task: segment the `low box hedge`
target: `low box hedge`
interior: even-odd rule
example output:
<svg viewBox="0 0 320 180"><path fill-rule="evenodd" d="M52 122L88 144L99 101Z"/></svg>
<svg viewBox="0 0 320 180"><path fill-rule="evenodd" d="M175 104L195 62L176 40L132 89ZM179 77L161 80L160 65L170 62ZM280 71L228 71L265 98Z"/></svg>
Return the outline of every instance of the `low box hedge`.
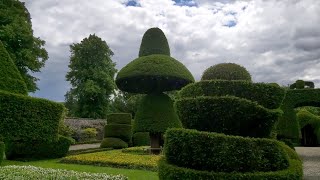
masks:
<svg viewBox="0 0 320 180"><path fill-rule="evenodd" d="M169 129L165 135L165 153L166 159L170 164L174 164L178 166L183 167L200 170L204 170L220 172L238 172L273 171L285 169L289 166L289 160L288 156L278 141L270 139L258 138L248 138L237 136L232 136L215 133L202 132L194 130L180 129Z"/></svg>
<svg viewBox="0 0 320 180"><path fill-rule="evenodd" d="M105 137L101 143L100 147L103 148L110 148L119 149L126 148L128 147L128 143L127 143L119 138L107 137L106 139Z"/></svg>
<svg viewBox="0 0 320 180"><path fill-rule="evenodd" d="M182 123L184 128L191 129L196 129L202 131L218 132L233 135L237 135L255 137L270 137L275 123L282 112L281 110L271 110L263 107L254 102L245 99L232 96L222 96L220 97L208 97L186 98L178 100L175 105L176 106L178 115Z"/></svg>
<svg viewBox="0 0 320 180"><path fill-rule="evenodd" d="M274 109L279 108L283 100L285 94L285 90L278 86L270 84L260 83L253 83L246 81L232 80L234 81L220 80L206 80L190 84L185 87L178 93L181 98L193 97L206 96L234 96L247 99L256 102L261 105L265 107L270 109Z"/></svg>
<svg viewBox="0 0 320 180"><path fill-rule="evenodd" d="M167 163L164 158L159 161L158 167L159 169L158 171L160 180L210 180L225 180L223 179L230 180L301 180L303 177L302 163L297 160L290 160L290 166L286 169L277 171L265 172L254 172L244 173L234 172L228 173L222 172L206 171L202 171L196 170L180 167L173 165Z"/></svg>
<svg viewBox="0 0 320 180"><path fill-rule="evenodd" d="M119 138L126 142L130 142L132 138L132 127L131 125L121 124L109 124L105 126L105 136L103 137L110 137Z"/></svg>

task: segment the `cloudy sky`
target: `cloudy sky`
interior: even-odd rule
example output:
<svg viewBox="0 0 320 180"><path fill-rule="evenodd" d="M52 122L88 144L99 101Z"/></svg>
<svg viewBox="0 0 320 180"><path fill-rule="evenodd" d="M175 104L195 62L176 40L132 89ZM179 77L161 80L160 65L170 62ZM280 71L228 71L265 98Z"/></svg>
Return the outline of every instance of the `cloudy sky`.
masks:
<svg viewBox="0 0 320 180"><path fill-rule="evenodd" d="M40 78L38 85L40 89L33 96L41 97L57 101L63 101L65 92L71 87L65 79L65 75L68 71L70 53L69 44L78 43L84 38L94 33L106 41L115 54L111 59L116 62L118 70L138 56L138 51L142 36L147 29L153 27L160 27L167 36L171 50L171 55L186 65L197 80L199 80L203 71L210 66L224 62L230 62L237 63L247 68L255 82L276 82L282 85L286 85L293 82L297 79L310 80L315 82L317 87L320 87L320 45L320 0L257 0L251 1L221 0L163 0L159 1L151 0L24 0L32 18L34 34L46 41L46 48L50 57L41 73L35 75Z"/></svg>

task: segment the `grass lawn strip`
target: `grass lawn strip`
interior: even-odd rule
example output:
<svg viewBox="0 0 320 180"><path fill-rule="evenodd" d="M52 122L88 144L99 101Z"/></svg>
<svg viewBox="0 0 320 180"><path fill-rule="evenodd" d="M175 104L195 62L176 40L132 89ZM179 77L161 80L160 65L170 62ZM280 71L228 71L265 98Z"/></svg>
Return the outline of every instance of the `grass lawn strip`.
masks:
<svg viewBox="0 0 320 180"><path fill-rule="evenodd" d="M161 156L157 155L143 155L135 153L126 153L121 151L123 150L110 150L112 151L107 151L94 153L75 155L66 157L61 160L62 164L63 163L82 164L100 166L106 166L122 168L137 169L142 169L146 170L157 171L157 164Z"/></svg>
<svg viewBox="0 0 320 180"><path fill-rule="evenodd" d="M5 166L0 168L0 179L13 180L19 179L24 180L35 179L52 180L50 179L63 180L75 179L92 180L127 180L128 178L122 175L110 175L103 173L96 173L78 172L70 170L55 169L51 169L43 168L32 166L20 166L13 165L9 166Z"/></svg>

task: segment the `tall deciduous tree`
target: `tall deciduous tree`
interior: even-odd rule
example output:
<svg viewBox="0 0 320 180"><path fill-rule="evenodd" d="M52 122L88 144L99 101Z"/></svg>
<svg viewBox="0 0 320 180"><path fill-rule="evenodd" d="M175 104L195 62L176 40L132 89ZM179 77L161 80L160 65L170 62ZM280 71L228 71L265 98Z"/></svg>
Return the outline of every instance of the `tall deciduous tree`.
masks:
<svg viewBox="0 0 320 180"><path fill-rule="evenodd" d="M26 8L24 3L17 0L0 0L0 39L4 45L10 56L20 72L24 81L26 82L27 88L29 92L33 92L38 89L36 84L37 78L31 75L32 72L40 72L40 69L44 66L46 61L48 57L47 51L43 47L46 42L37 37L34 37L32 27L31 18L29 13Z"/></svg>
<svg viewBox="0 0 320 180"><path fill-rule="evenodd" d="M75 43L70 46L71 54L69 67L70 69L66 76L67 80L71 82L72 88L66 93L66 105L70 112L73 112L75 116L90 118L105 118L108 111L108 106L110 102L110 96L113 92L115 88L114 77L116 72L115 63L110 59L113 53L105 41L95 35L90 35L89 37L84 39L79 43Z"/></svg>

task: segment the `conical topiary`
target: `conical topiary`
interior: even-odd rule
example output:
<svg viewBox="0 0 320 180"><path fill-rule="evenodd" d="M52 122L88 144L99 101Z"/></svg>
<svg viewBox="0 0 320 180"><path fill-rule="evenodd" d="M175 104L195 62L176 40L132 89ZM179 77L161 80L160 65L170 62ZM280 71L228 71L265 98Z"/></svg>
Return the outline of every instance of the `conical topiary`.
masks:
<svg viewBox="0 0 320 180"><path fill-rule="evenodd" d="M164 34L161 29L157 28L149 28L145 33L142 39L141 45L140 46L139 57L146 56L154 54L162 54L170 56L170 50L166 36Z"/></svg>
<svg viewBox="0 0 320 180"><path fill-rule="evenodd" d="M10 57L4 46L0 40L0 90L6 91L14 93L27 95L27 90L26 85L21 76L17 68Z"/></svg>
<svg viewBox="0 0 320 180"><path fill-rule="evenodd" d="M116 83L119 89L123 91L134 93L148 94L143 98L142 102L137 111L134 124L134 132L149 132L152 153L159 153L159 149L161 145L162 134L164 133L167 128L178 127L182 127L173 106L173 102L167 94L162 93L166 91L178 90L195 80L192 75L184 65L170 56L170 49L166 38L163 32L158 28L151 28L144 34L139 53L139 57L128 64L120 70L116 78Z"/></svg>

